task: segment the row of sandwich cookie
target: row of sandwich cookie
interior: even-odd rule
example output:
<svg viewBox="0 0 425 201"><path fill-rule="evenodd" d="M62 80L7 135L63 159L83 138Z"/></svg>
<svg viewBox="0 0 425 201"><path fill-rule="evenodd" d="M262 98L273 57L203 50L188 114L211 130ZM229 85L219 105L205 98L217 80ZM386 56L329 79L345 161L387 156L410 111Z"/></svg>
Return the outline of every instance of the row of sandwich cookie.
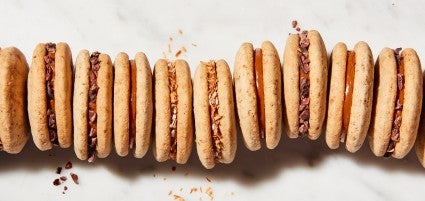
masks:
<svg viewBox="0 0 425 201"><path fill-rule="evenodd" d="M118 54L113 65L108 55L84 50L78 54L73 70L71 51L66 43L39 44L34 51L26 87L28 69L24 56L15 48L7 48L0 51L0 59L6 82L0 85L4 100L0 99L0 105L6 108L2 113L5 128L0 134L2 149L10 153L18 153L24 146L28 136L27 112L34 143L41 150L46 150L57 144L63 148L71 147L73 141L77 158L93 161L95 157L107 157L114 145L117 154L124 157L131 151L135 157L143 157L152 143L154 157L159 161L174 159L178 163L186 163L191 152L194 139L194 121L197 151L202 164L209 169L217 163L229 163L233 161L236 151L236 120L240 127L244 144L251 151L260 149L264 139L267 148L272 149L278 145L283 129L290 138L306 136L313 140L319 137L326 119L326 142L331 149L336 149L342 141L348 151L355 152L361 147L368 133L370 145L375 155L402 158L410 151L416 139L422 102L422 78L420 62L414 50L410 49L405 50L384 48L380 54L374 68L371 50L365 42L358 42L353 50L347 50L346 44L338 43L332 51L329 71L326 49L320 34L313 30L289 35L284 52L282 66L276 49L272 43L264 42L260 48L255 48L249 43L243 43L236 56L233 80L227 63L223 60L203 62L198 66L192 84L189 65L184 60L170 61L160 59L156 63L152 74L149 62L143 53L137 53L132 61L125 52ZM425 139L420 138L423 142L418 142L417 151L419 159L423 164Z"/></svg>

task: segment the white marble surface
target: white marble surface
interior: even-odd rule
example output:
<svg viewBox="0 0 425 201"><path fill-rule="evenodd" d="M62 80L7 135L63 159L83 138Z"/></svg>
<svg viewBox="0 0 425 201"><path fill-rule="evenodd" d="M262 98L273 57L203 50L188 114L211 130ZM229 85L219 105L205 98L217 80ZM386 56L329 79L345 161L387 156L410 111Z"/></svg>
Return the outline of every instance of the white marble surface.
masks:
<svg viewBox="0 0 425 201"><path fill-rule="evenodd" d="M297 19L301 27L307 29L316 29L320 31L329 52L337 42L344 41L351 48L359 39L369 42L375 57L383 47L414 47L421 58L425 60L425 40L423 36L425 29L425 2L420 0L338 1L250 1L240 0L231 2L227 1L149 1L136 3L132 1L89 1L76 0L64 2L51 0L35 1L10 1L2 0L0 8L0 47L13 46L20 48L29 59L37 42L64 41L70 44L74 57L82 48L109 53L113 59L118 52L123 51L133 55L138 51L145 51L152 65L165 52L171 35L174 39L170 46L174 53L183 45L189 50L180 57L188 60L193 72L200 60L224 58L232 67L237 49L242 42L249 41L258 46L262 40L272 40L282 56L286 35L293 31L290 25L292 19ZM283 137L277 149L249 152L240 142L234 163L226 166L221 165L211 170L204 170L194 151L187 165L178 165L176 171L171 170L175 162L158 163L153 159L151 151L144 159L120 158L113 152L108 159L98 160L93 164L77 160L72 149L64 150L56 149L46 152L37 151L31 140L20 155L0 154L0 200L79 200L91 198L99 200L173 200L176 193L188 200L210 200L205 191L210 186L216 200L404 200L425 200L425 169L420 166L413 151L403 160L377 158L372 155L367 142L359 152L352 154L342 149L332 151L327 148L322 137L318 142L305 139L292 140ZM62 166L69 160L75 164L72 170L80 176L80 186L75 186L70 179L64 184L70 188L62 195L63 185L56 187L52 185L52 180L58 177L55 172L57 166ZM198 192L189 193L192 187L198 188ZM213 182L208 182L205 177L211 178ZM177 34L180 28L184 34ZM173 195L167 195L171 189ZM62 171L67 174L71 171Z"/></svg>

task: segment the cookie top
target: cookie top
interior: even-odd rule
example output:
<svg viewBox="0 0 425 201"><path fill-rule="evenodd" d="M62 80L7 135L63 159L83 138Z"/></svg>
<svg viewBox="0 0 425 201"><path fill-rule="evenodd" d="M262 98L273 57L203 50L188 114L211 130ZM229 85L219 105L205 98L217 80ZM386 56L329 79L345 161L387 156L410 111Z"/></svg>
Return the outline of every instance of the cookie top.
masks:
<svg viewBox="0 0 425 201"><path fill-rule="evenodd" d="M372 53L367 43L361 41L356 44L354 48L355 57L354 78L352 101L350 113L350 117L346 137L346 149L351 152L356 152L362 145L365 139L370 123L372 107L373 83L374 77L373 58Z"/></svg>
<svg viewBox="0 0 425 201"><path fill-rule="evenodd" d="M193 93L196 134L196 142L198 155L201 162L206 168L210 169L214 167L216 163L231 163L235 156L237 146L236 131L236 125L234 107L232 81L230 70L227 63L223 60L217 60L219 61L201 62L195 73L194 80ZM219 129L217 133L213 134L215 129ZM209 107L213 107L214 103L214 111ZM213 114L210 112L216 112ZM217 119L213 117L218 117Z"/></svg>
<svg viewBox="0 0 425 201"><path fill-rule="evenodd" d="M155 97L155 136L153 144L153 151L155 159L160 162L165 161L171 158L176 160L177 163L182 164L186 163L190 155L193 142L192 95L192 85L189 66L185 60L178 60L171 62L161 59L156 62L154 69Z"/></svg>
<svg viewBox="0 0 425 201"><path fill-rule="evenodd" d="M242 44L236 56L234 75L236 99L237 103L237 108L239 123L243 136L244 142L247 148L253 151L261 148L261 135L265 136L267 147L271 149L276 147L280 139L282 127L281 100L281 70L279 58L277 51L271 42L265 41L259 50L261 53L261 62L262 68L261 77L256 74L255 63L255 51L251 43L246 43ZM261 105L261 100L265 104ZM260 81L263 85L259 86ZM262 79L261 81L257 79Z"/></svg>
<svg viewBox="0 0 425 201"><path fill-rule="evenodd" d="M327 117L326 132L326 142L329 148L334 149L338 148L340 143L341 136L342 130L342 124L344 100L346 88L345 83L346 76L347 56L347 46L343 43L337 43L334 48L331 55L330 83L328 105Z"/></svg>
<svg viewBox="0 0 425 201"><path fill-rule="evenodd" d="M54 81L53 87L54 97L54 110L57 138L59 146L63 148L67 148L71 146L72 142L72 83L73 79L72 64L72 56L69 46L65 43L55 43L54 73L52 73ZM52 148L52 144L48 128L47 101L46 78L46 63L44 58L47 54L46 45L45 43L39 43L36 47L33 53L31 66L28 77L28 109L29 119L31 127L31 131L35 145L41 150L47 150Z"/></svg>
<svg viewBox="0 0 425 201"><path fill-rule="evenodd" d="M308 137L313 140L318 138L320 136L326 110L327 70L327 52L323 41L319 33L315 30L311 30L306 34L309 41L308 56L310 69L309 74L309 120ZM287 134L291 138L295 138L299 137L299 125L300 89L300 73L298 49L300 40L300 36L297 34L290 34L287 40L283 57L284 108L284 115L283 119L284 123L284 128Z"/></svg>
<svg viewBox="0 0 425 201"><path fill-rule="evenodd" d="M29 134L28 119L26 111L26 102L28 66L25 57L21 51L14 47L9 47L0 50L0 123L0 141L2 145L1 150L13 154L19 153L23 148L28 140Z"/></svg>

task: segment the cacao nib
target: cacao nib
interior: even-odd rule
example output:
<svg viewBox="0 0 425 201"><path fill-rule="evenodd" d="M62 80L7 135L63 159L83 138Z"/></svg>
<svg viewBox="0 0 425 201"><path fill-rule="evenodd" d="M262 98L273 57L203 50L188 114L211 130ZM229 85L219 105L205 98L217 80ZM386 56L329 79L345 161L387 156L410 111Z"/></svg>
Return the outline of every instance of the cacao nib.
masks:
<svg viewBox="0 0 425 201"><path fill-rule="evenodd" d="M400 54L400 52L402 48L397 48L394 50L394 54L397 62L397 87L396 102L394 110L394 118L392 126L391 134L388 147L387 146L387 151L384 157L388 157L394 152L395 144L400 141L400 129L402 121L403 100L399 98L403 92L404 94L403 86L404 88L404 77L402 68L402 58Z"/></svg>
<svg viewBox="0 0 425 201"><path fill-rule="evenodd" d="M71 169L73 165L72 164L70 161L68 161L65 166L65 169Z"/></svg>
<svg viewBox="0 0 425 201"><path fill-rule="evenodd" d="M62 168L63 167L57 167L56 172L56 174L61 174Z"/></svg>
<svg viewBox="0 0 425 201"><path fill-rule="evenodd" d="M100 53L96 51L91 54L90 58L89 81L89 91L88 95L89 100L88 117L87 115L88 125L88 134L89 132L88 139L88 162L94 162L95 157L96 153L97 137L97 132L96 128L97 122L96 103L99 87L97 84L97 79L98 71L100 68L100 62L99 57ZM72 163L71 166L72 168Z"/></svg>
<svg viewBox="0 0 425 201"><path fill-rule="evenodd" d="M300 39L297 50L299 70L300 76L300 82L299 89L300 94L299 117L299 136L304 136L308 133L309 123L309 119L310 115L309 106L310 99L309 98L309 92L310 85L309 81L310 63L309 55L308 50L310 42L307 36L309 31L303 31L297 35L299 35Z"/></svg>
<svg viewBox="0 0 425 201"><path fill-rule="evenodd" d="M53 181L53 185L58 186L62 183L61 182L59 179L56 179Z"/></svg>
<svg viewBox="0 0 425 201"><path fill-rule="evenodd" d="M77 184L79 184L79 180L77 179L79 179L77 174L71 173L70 174L70 175L75 184L79 185Z"/></svg>
<svg viewBox="0 0 425 201"><path fill-rule="evenodd" d="M45 70L46 92L47 92L46 99L47 110L46 112L48 124L48 129L50 140L51 141L53 145L59 145L57 134L57 128L56 121L54 104L55 102L54 98L55 66L55 62L56 44L52 43L46 43L45 46L46 54L44 57L45 66Z"/></svg>

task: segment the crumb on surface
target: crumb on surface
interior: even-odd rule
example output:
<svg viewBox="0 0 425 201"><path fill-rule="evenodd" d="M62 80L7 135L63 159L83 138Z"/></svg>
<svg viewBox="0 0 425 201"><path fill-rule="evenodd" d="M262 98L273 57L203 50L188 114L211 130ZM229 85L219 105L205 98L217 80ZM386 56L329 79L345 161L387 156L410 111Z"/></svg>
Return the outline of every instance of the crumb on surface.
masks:
<svg viewBox="0 0 425 201"><path fill-rule="evenodd" d="M182 51L180 50L178 50L175 55L176 59L177 58L181 55Z"/></svg>
<svg viewBox="0 0 425 201"><path fill-rule="evenodd" d="M56 172L56 174L61 174L62 168L63 167L57 167Z"/></svg>
<svg viewBox="0 0 425 201"><path fill-rule="evenodd" d="M208 182L212 182L211 177L210 179L207 175L207 177L205 177Z"/></svg>
<svg viewBox="0 0 425 201"><path fill-rule="evenodd" d="M179 29L178 32L181 36L183 33L182 29Z"/></svg>
<svg viewBox="0 0 425 201"><path fill-rule="evenodd" d="M71 169L73 166L71 162L69 161L68 161L65 166L65 169Z"/></svg>
<svg viewBox="0 0 425 201"><path fill-rule="evenodd" d="M77 174L71 173L70 174L71 178L73 179L74 183L78 185L79 183L79 179Z"/></svg>

